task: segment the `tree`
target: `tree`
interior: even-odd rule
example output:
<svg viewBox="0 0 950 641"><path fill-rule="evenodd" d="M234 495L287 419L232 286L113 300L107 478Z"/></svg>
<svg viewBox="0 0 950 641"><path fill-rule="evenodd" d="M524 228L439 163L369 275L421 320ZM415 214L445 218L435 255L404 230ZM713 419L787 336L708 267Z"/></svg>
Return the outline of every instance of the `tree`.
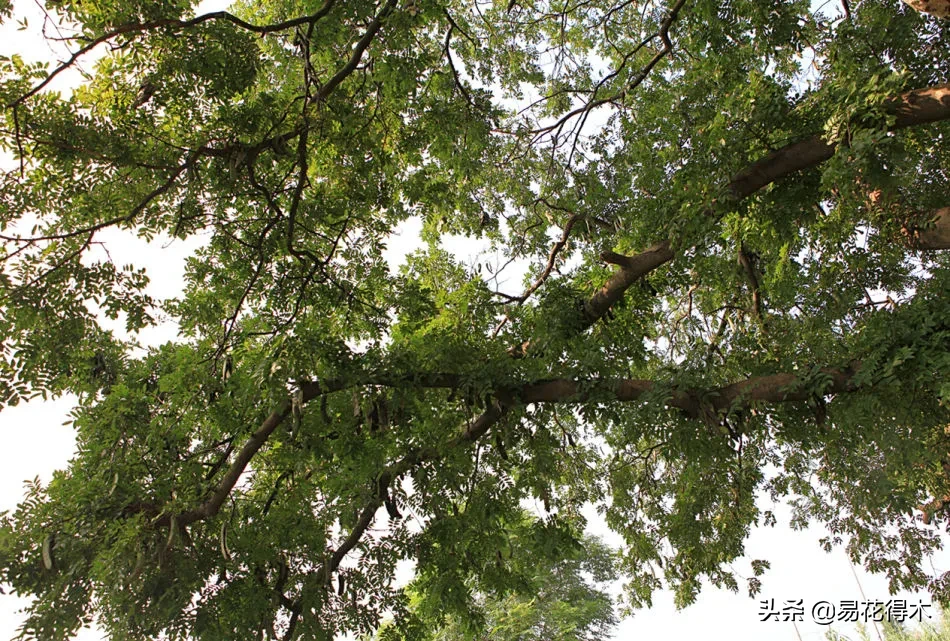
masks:
<svg viewBox="0 0 950 641"><path fill-rule="evenodd" d="M614 552L597 537L585 536L579 544L553 547L537 535L540 531L531 520L513 524L509 548L501 559L514 566L520 579L505 596L485 594L476 595L476 608L466 617L453 616L443 621L440 612L442 608L441 595L427 584L436 577L420 576L416 584L409 587L411 627L420 637L432 641L456 641L477 639L483 641L545 641L550 638L565 641L592 641L607 638L617 622L612 598L606 590L609 582L616 580ZM377 640L405 638L407 632L404 620L401 630L390 622L385 622L376 635ZM537 551L541 551L541 565L535 565L538 559Z"/></svg>
<svg viewBox="0 0 950 641"><path fill-rule="evenodd" d="M384 615L411 636L412 609L394 580L399 560L415 559L419 590L447 616L478 620L474 594L508 594L520 577L505 555L525 501L535 505L537 534L565 555L581 537L590 504L623 539L621 569L630 606L646 605L661 584L673 587L682 606L694 600L703 582L739 589L732 568L751 526L776 522L754 502L764 492L792 503L795 523L822 522L857 562L888 575L894 587L926 587L945 595L946 582L922 570L950 506L950 264L950 127L950 24L889 0L814 9L804 0L549 1L474 3L463 0L246 0L229 12L195 14L189 2L56 0L43 32L63 39L72 53L51 68L10 55L2 63L3 145L15 160L0 186L3 269L0 273L0 395L7 406L35 396L76 394L77 455L46 487L36 483L0 529L2 582L34 598L21 636L62 640L93 619L115 639L327 639L343 633L372 634ZM114 265L102 244L123 238L200 239L179 298L153 301L142 265ZM384 252L402 223L421 220L423 247L392 270ZM179 340L145 350L134 333L162 319L178 324ZM445 249L450 236L481 242L486 252L471 264ZM83 71L69 91L53 90L68 69ZM768 560L759 560L747 587L754 594ZM503 281L520 265L526 270L523 287Z"/></svg>

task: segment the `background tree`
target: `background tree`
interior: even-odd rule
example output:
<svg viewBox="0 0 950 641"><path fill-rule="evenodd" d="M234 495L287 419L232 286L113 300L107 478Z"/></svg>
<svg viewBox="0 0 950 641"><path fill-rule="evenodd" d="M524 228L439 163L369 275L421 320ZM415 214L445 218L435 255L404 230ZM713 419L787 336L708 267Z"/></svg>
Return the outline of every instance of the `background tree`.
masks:
<svg viewBox="0 0 950 641"><path fill-rule="evenodd" d="M36 483L0 530L0 576L16 593L34 595L22 637L61 640L93 618L114 638L326 639L345 632L371 635L384 615L411 632L412 609L393 579L400 559L416 559L417 589L446 616L478 620L476 594L505 594L521 577L504 555L525 500L537 503L536 536L566 554L581 536L590 504L623 540L621 565L630 605L648 605L656 588L669 584L681 605L694 601L703 582L739 589L732 569L752 525L776 522L754 502L764 491L792 503L795 524L817 519L867 568L887 573L893 587L947 586L922 570L950 501L950 265L950 180L950 26L893 0L867 0L832 17L802 0L534 1L474 3L463 0L247 0L230 11L195 15L188 1L56 0L46 24L73 52L52 69L12 55L0 59L3 146L15 159L1 182L0 395L6 405L38 395L76 394L77 455L45 488ZM124 235L200 240L176 300L152 300L143 267L115 265L101 243ZM396 230L420 220L424 246L393 271L384 252ZM161 319L178 324L179 339L153 349L138 348L133 333ZM487 249L470 265L446 250L447 239L460 236ZM70 92L52 90L67 69L85 71ZM754 593L767 562L754 561L748 589ZM527 272L522 286L504 282L519 265ZM121 321L132 339L106 327Z"/></svg>
<svg viewBox="0 0 950 641"><path fill-rule="evenodd" d="M443 620L441 596L427 584L433 577L420 576L416 584L409 587L412 632L430 641L545 641L549 639L568 641L592 641L607 638L617 623L613 600L608 591L610 582L616 580L614 551L596 537L586 536L578 543L553 547L535 536L537 532L530 520L511 528L509 549L498 560L517 566L521 581L508 585L506 594L480 594L475 597L475 610L467 617L451 616ZM406 629L387 621L375 635L378 640L405 638Z"/></svg>

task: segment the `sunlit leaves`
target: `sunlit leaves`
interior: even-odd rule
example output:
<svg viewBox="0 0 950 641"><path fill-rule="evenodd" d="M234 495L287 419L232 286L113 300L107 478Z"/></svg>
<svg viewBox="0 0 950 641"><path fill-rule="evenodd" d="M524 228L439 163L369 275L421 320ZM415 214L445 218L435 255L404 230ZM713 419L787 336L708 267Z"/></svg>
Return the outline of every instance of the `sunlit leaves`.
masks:
<svg viewBox="0 0 950 641"><path fill-rule="evenodd" d="M849 18L813 11L809 2L412 2L394 3L263 0L193 20L185 4L82 1L54 6L102 55L70 92L43 91L49 69L16 56L1 59L5 149L14 161L0 183L3 270L0 274L0 402L10 405L35 395L77 394L77 457L46 487L35 484L0 529L3 582L36 597L22 636L56 640L93 618L114 638L308 638L369 634L391 614L379 638L600 638L614 621L610 602L581 575L611 581L614 560L624 572L626 605L649 605L656 589L672 587L679 605L692 603L706 583L739 591L744 541L753 525L776 523L755 501L762 490L793 502L795 526L820 519L851 554L902 587L927 583L920 566L937 538L909 513L931 502L927 519L944 522L948 409L946 257L909 251L947 194L945 123L893 131L895 95L945 79L946 29L888 2L867 0ZM151 265L114 265L108 249L120 232L145 240L193 242L179 295L159 302L150 296ZM771 175L752 193L736 186L742 171L778 165L814 143L827 162ZM617 559L582 534L592 508L624 541ZM180 329L176 341L152 350L136 345L134 332L166 318ZM635 266L651 245L668 257L644 273ZM758 591L767 562L753 560L748 590ZM591 304L612 286L621 290L608 310ZM397 235L418 227L421 241L409 252ZM410 590L402 590L401 561L416 563ZM128 337L102 328L123 322Z"/></svg>

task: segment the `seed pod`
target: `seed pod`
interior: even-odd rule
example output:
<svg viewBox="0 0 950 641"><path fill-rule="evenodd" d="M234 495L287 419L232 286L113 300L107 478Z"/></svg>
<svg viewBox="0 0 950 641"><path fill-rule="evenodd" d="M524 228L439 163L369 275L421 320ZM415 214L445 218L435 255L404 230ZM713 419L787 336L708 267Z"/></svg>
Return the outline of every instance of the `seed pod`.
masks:
<svg viewBox="0 0 950 641"><path fill-rule="evenodd" d="M138 578L144 568L146 559L145 554L141 548L138 548L136 554L136 559L131 576L132 579Z"/></svg>
<svg viewBox="0 0 950 641"><path fill-rule="evenodd" d="M297 433L299 429L303 407L303 389L299 389L292 395L291 410L292 410L291 433L293 435Z"/></svg>
<svg viewBox="0 0 950 641"><path fill-rule="evenodd" d="M55 534L50 534L44 539L42 547L42 559L44 567L47 571L52 571L55 564L53 554L53 548L55 544Z"/></svg>
<svg viewBox="0 0 950 641"><path fill-rule="evenodd" d="M231 561L232 557L227 545L227 522L223 522L219 534L219 545L222 556L225 561Z"/></svg>
<svg viewBox="0 0 950 641"><path fill-rule="evenodd" d="M177 516L172 515L170 520L169 531L167 539L165 545L165 551L172 549L174 545L176 533L178 525L177 520Z"/></svg>
<svg viewBox="0 0 950 641"><path fill-rule="evenodd" d="M222 383L226 383L231 377L234 369L232 356L229 353L225 358L222 368L221 379Z"/></svg>
<svg viewBox="0 0 950 641"><path fill-rule="evenodd" d="M501 437L497 432L495 435L495 442L496 448L499 454L503 460L508 461L509 459L508 454Z"/></svg>
<svg viewBox="0 0 950 641"><path fill-rule="evenodd" d="M390 518L394 520L402 518L402 516L395 502L387 492L384 498L384 504L386 508Z"/></svg>
<svg viewBox="0 0 950 641"><path fill-rule="evenodd" d="M376 408L379 419L380 428L383 430L388 430L390 426L391 420L388 402L385 397L382 397L377 400Z"/></svg>

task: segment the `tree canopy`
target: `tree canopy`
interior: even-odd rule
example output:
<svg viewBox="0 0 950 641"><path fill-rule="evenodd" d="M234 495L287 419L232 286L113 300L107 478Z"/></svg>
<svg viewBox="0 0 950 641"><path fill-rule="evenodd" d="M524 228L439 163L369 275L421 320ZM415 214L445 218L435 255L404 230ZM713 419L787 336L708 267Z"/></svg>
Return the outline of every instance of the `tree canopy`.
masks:
<svg viewBox="0 0 950 641"><path fill-rule="evenodd" d="M552 555L514 555L507 558L506 563L515 567L518 580L503 594L474 593L474 608L463 616L433 617L431 613L441 608L441 596L431 591L416 593L410 590L410 624L415 628L408 632L405 619L397 629L395 622L385 621L374 639L381 641L410 637L433 641L547 641L551 639L562 641L599 641L608 637L617 622L613 600L608 590L610 582L616 580L614 552L597 537L585 536L579 543L550 550ZM509 526L509 536L517 538L536 536L528 522Z"/></svg>
<svg viewBox="0 0 950 641"><path fill-rule="evenodd" d="M0 580L19 594L32 595L22 638L63 639L93 620L113 639L321 639L373 633L386 618L390 633L416 639L444 621L484 622L484 594L503 599L524 582L526 569L573 554L592 509L623 541L619 565L629 606L648 606L655 589L672 587L681 606L693 601L704 583L756 592L768 559L754 561L745 586L733 568L751 527L776 523L758 497L789 501L797 524L821 522L853 558L902 587L948 588L921 567L946 524L950 493L950 182L950 23L892 0L815 4L802 0L494 0L243 0L227 11L200 13L186 0L48 0L44 32L71 52L51 67L13 54L0 58L1 142L10 159L0 183L0 398L5 406L38 396L76 395L77 455L47 486L37 482L0 527ZM145 266L114 264L106 250L123 238L196 241L179 297L152 299ZM421 246L396 267L386 251L412 223L421 226ZM157 347L138 346L135 333L161 321L177 325L178 339ZM449 249L461 240L481 249L474 261ZM401 561L415 568L408 588L396 578ZM911 3L939 14L943 2Z"/></svg>

